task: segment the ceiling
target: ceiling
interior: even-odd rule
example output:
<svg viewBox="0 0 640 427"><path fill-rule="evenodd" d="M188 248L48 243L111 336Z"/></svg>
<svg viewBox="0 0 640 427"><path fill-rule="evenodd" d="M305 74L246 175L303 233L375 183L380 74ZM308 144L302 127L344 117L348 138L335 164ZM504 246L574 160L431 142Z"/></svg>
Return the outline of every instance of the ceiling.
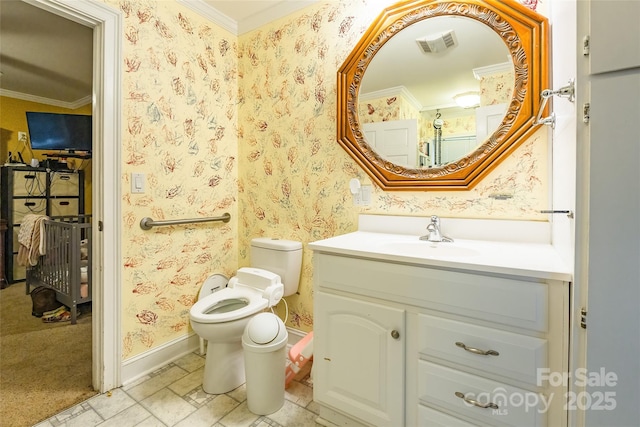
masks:
<svg viewBox="0 0 640 427"><path fill-rule="evenodd" d="M0 0L0 95L70 108L77 108L91 102L93 58L92 29L45 11L22 1ZM463 40L468 37L461 28L456 30L461 45L457 53L438 53L439 60L428 69L424 63L406 63L407 51L411 51L418 62L435 56L419 53L415 39L438 29L431 26L437 20L429 19L430 29L415 32L403 31L393 38L397 43L394 48L382 49L376 56L390 55L391 70L384 69L375 76L373 62L368 69L362 92L375 92L388 87L404 86L418 98L416 102L424 107L445 108L453 106L452 93L465 92L464 88L477 83L471 72L471 68L504 61L505 55L497 59L489 55L488 42L475 34L469 37L476 43L470 50L462 50ZM197 0L175 0L236 35L245 33L314 3L319 0L245 0L237 1ZM446 55L464 60L465 82L458 82L455 89L446 89L438 75L451 78L451 70L443 66ZM409 82L410 77L423 86L426 80L433 84L428 91L433 96L426 101L420 94L417 85ZM389 81L389 77L401 77L403 80ZM495 33L488 31L488 37L496 37ZM451 29L448 22L444 27ZM434 100L433 94L440 93Z"/></svg>
<svg viewBox="0 0 640 427"><path fill-rule="evenodd" d="M91 102L93 54L92 29L43 10L22 1L0 0L0 95L69 108L76 108ZM318 0L283 0L271 1L265 0L249 1L177 0L236 35L244 33L316 2Z"/></svg>
<svg viewBox="0 0 640 427"><path fill-rule="evenodd" d="M30 100L72 108L76 108L91 101L92 85L92 29L73 22L20 1L0 1L0 70L3 74L0 78L0 94Z"/></svg>
<svg viewBox="0 0 640 427"><path fill-rule="evenodd" d="M479 77L513 69L510 59L509 50L498 34L488 26L471 18L451 16L438 16L410 25L398 32L378 50L368 66L364 75L360 92L360 100L377 99L399 95L398 89L394 92L389 88L404 88L408 93L404 92L405 99L413 99L414 106L418 111L457 108L454 96L469 92L480 93L480 84ZM431 40L433 51L425 53L420 47L417 40ZM451 34L451 47L444 47L442 34Z"/></svg>

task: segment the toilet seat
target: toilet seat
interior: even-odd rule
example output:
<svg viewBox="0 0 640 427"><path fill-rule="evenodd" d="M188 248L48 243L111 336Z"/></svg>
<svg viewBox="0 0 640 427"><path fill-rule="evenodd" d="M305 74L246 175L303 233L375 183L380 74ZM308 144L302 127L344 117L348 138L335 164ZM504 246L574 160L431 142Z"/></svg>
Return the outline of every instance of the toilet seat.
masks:
<svg viewBox="0 0 640 427"><path fill-rule="evenodd" d="M225 288L207 296L195 303L190 310L190 316L191 320L201 323L220 323L227 322L247 317L259 312L268 307L268 300L263 297L263 292L253 288L241 285L237 285L232 288ZM235 309L228 309L234 305L240 305Z"/></svg>

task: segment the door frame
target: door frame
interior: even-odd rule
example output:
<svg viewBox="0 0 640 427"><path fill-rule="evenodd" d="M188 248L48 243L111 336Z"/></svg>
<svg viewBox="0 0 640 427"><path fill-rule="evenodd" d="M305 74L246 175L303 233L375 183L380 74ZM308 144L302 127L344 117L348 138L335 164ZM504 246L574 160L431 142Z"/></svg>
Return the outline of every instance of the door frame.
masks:
<svg viewBox="0 0 640 427"><path fill-rule="evenodd" d="M92 186L93 190L92 211L93 216L92 235L93 264L92 269L93 289L92 320L92 385L100 393L121 386L121 253L120 249L121 227L120 214L121 94L122 32L123 18L120 11L95 0L70 1L56 0L22 0L27 3L93 29L93 145Z"/></svg>

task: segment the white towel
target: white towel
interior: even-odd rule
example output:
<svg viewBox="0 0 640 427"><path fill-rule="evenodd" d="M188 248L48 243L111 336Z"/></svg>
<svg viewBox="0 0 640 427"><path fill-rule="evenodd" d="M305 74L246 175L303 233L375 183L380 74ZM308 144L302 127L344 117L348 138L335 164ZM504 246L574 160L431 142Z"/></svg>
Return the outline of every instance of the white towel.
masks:
<svg viewBox="0 0 640 427"><path fill-rule="evenodd" d="M44 220L49 218L45 215L26 214L23 219L18 234L18 241L20 245L18 252L17 260L19 265L27 266L28 265L35 266L41 253L41 248L44 248Z"/></svg>

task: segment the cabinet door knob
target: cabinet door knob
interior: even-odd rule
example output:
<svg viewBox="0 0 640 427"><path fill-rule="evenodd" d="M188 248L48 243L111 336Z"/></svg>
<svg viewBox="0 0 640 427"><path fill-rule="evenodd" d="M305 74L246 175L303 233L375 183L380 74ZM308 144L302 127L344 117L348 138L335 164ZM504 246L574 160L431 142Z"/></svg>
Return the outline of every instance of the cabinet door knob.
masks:
<svg viewBox="0 0 640 427"><path fill-rule="evenodd" d="M391 337L395 339L399 339L400 335L400 333L396 330L392 330L391 333Z"/></svg>
<svg viewBox="0 0 640 427"><path fill-rule="evenodd" d="M456 342L455 345L469 352L479 355L484 355L499 356L499 352L498 352L494 350L482 350L477 348L466 346L464 343L460 342Z"/></svg>

